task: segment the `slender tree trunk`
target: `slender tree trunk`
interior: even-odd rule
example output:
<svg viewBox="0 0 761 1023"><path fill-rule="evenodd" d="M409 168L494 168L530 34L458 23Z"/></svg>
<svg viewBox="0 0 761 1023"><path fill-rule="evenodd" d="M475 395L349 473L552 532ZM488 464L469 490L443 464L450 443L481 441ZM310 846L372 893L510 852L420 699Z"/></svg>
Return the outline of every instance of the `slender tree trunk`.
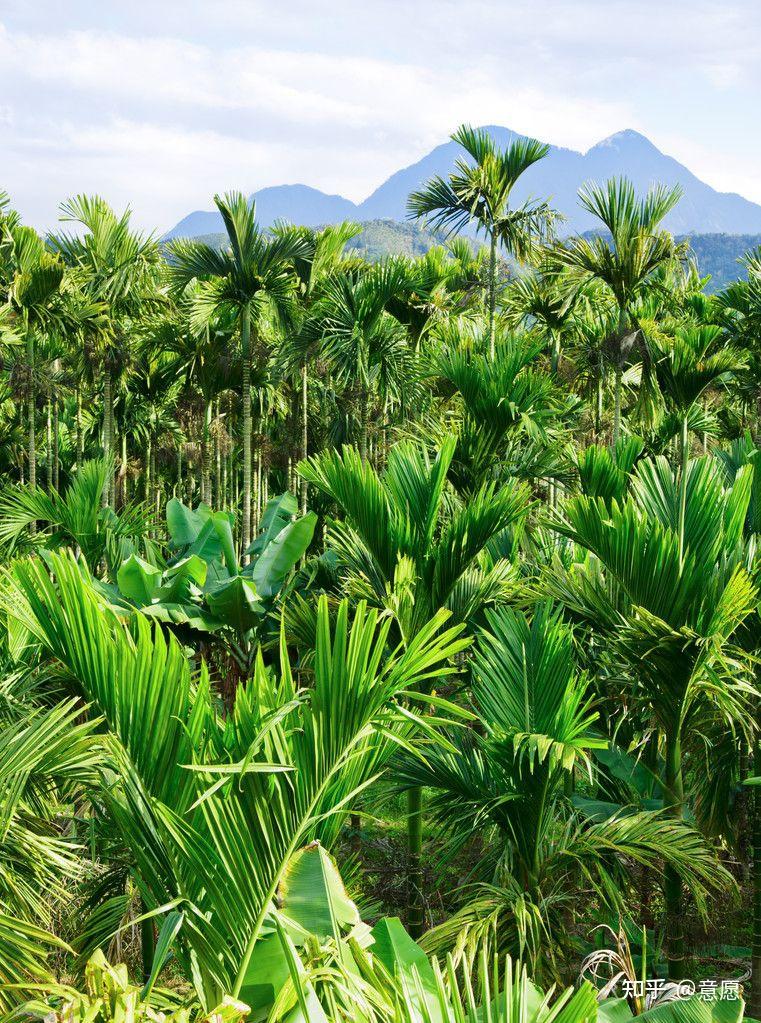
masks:
<svg viewBox="0 0 761 1023"><path fill-rule="evenodd" d="M76 467L78 472L81 469L84 458L84 439L82 423L82 394L80 386L77 384L76 391Z"/></svg>
<svg viewBox="0 0 761 1023"><path fill-rule="evenodd" d="M301 448L301 457L304 461L308 456L308 369L306 360L301 370L301 411L302 425ZM304 516L307 512L308 489L306 480L303 477L300 482L301 494L301 512Z"/></svg>
<svg viewBox="0 0 761 1023"><path fill-rule="evenodd" d="M56 398L53 405L53 487L56 492L60 491L60 408L58 399Z"/></svg>
<svg viewBox="0 0 761 1023"><path fill-rule="evenodd" d="M676 981L683 979L684 959L683 904L681 878L674 868L667 866L664 872L664 893L666 912L667 955L669 980ZM683 815L683 787L680 737L676 734L666 736L666 769L664 799L664 811L672 817L681 820Z"/></svg>
<svg viewBox="0 0 761 1023"><path fill-rule="evenodd" d="M144 499L147 505L150 503L151 491L151 467L152 459L151 440L150 435L147 440L144 468Z"/></svg>
<svg viewBox="0 0 761 1023"><path fill-rule="evenodd" d="M28 438L27 449L29 485L35 487L37 482L36 436L35 423L36 418L35 347L34 337L32 331L28 329L26 338L28 371L29 377L27 399Z"/></svg>
<svg viewBox="0 0 761 1023"><path fill-rule="evenodd" d="M684 557L688 474L689 448L688 420L686 415L682 419L681 430L680 455L680 496L678 528L680 566Z"/></svg>
<svg viewBox="0 0 761 1023"><path fill-rule="evenodd" d="M362 390L360 397L360 450L361 460L363 464L367 462L368 452L368 420L369 410L368 412L369 400L368 395L366 391Z"/></svg>
<svg viewBox="0 0 761 1023"><path fill-rule="evenodd" d="M127 431L125 427L122 432L121 443L121 465L120 469L121 475L121 501L122 507L126 507L128 500L128 461L127 438Z"/></svg>
<svg viewBox="0 0 761 1023"><path fill-rule="evenodd" d="M175 491L175 495L178 499L182 499L183 464L182 451L182 443L179 441L177 448L177 473Z"/></svg>
<svg viewBox="0 0 761 1023"><path fill-rule="evenodd" d="M103 421L103 451L105 459L109 459L113 456L112 439L112 419L113 415L112 400L112 380L110 367L106 365L103 371L104 416ZM110 506L111 482L110 477L105 483L102 496L102 507Z"/></svg>
<svg viewBox="0 0 761 1023"><path fill-rule="evenodd" d="M216 408L216 427L214 435L214 485L215 489L214 498L217 507L221 509L224 504L224 499L222 493L221 468L220 430L221 426L221 410L219 398L217 399Z"/></svg>
<svg viewBox="0 0 761 1023"><path fill-rule="evenodd" d="M488 307L489 351L490 360L494 361L496 352L495 329L496 298L497 284L497 266L496 235L492 233L490 239L489 266Z"/></svg>
<svg viewBox="0 0 761 1023"><path fill-rule="evenodd" d="M551 368L553 375L557 374L559 366L560 354L560 340L559 333L554 330L550 332L551 350Z"/></svg>
<svg viewBox="0 0 761 1023"><path fill-rule="evenodd" d="M411 936L416 939L422 935L425 924L425 916L423 894L423 876L422 861L423 839L423 788L416 787L408 791L407 833L408 847L407 884L407 928Z"/></svg>
<svg viewBox="0 0 761 1023"><path fill-rule="evenodd" d="M52 493L53 487L53 456L52 433L52 399L49 393L46 404L46 480L48 493Z"/></svg>
<svg viewBox="0 0 761 1023"><path fill-rule="evenodd" d="M614 410L614 417L612 439L612 444L614 451L619 439L621 430L621 403L622 381L622 369L620 365L617 365L615 371Z"/></svg>
<svg viewBox="0 0 761 1023"><path fill-rule="evenodd" d="M152 971L155 954L156 944L156 938L153 918L141 921L140 925L141 943L141 951L143 982L147 983L150 977ZM147 908L143 903L141 907L143 912L147 912Z"/></svg>
<svg viewBox="0 0 761 1023"><path fill-rule="evenodd" d="M211 436L212 402L206 401L204 407L203 441L202 444L202 460L201 501L207 504L211 504L212 499L211 490L211 474L212 452Z"/></svg>
<svg viewBox="0 0 761 1023"><path fill-rule="evenodd" d="M252 462L251 429L252 424L251 409L250 312L249 306L244 306L242 313L241 335L242 343L242 391L243 413L242 421L243 443L243 503L241 541L243 563L248 564L249 556L245 553L251 542L251 518Z"/></svg>

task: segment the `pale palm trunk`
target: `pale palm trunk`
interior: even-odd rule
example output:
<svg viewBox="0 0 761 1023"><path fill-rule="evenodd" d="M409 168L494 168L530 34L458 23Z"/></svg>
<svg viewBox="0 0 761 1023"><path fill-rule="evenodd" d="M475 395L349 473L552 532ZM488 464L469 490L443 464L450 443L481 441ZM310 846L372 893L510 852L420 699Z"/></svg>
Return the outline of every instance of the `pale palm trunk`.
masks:
<svg viewBox="0 0 761 1023"><path fill-rule="evenodd" d="M497 249L496 235L492 231L490 239L489 264L488 303L489 356L492 361L495 359L496 351L495 328L496 301Z"/></svg>
<svg viewBox="0 0 761 1023"><path fill-rule="evenodd" d="M56 399L53 405L53 488L57 493L60 488L60 409L58 400Z"/></svg>
<svg viewBox="0 0 761 1023"><path fill-rule="evenodd" d="M249 559L246 551L251 542L252 488L252 440L250 341L250 309L246 304L242 311L241 335L242 347L242 391L243 413L242 421L243 445L243 501L241 542L243 563L247 564Z"/></svg>
<svg viewBox="0 0 761 1023"><path fill-rule="evenodd" d="M76 469L80 470L84 459L84 437L82 423L82 395L81 388L77 385L76 390Z"/></svg>
<svg viewBox="0 0 761 1023"><path fill-rule="evenodd" d="M53 487L53 472L52 427L52 400L49 393L46 404L46 449L45 453L46 461L46 480L48 493L52 493Z"/></svg>
<svg viewBox="0 0 761 1023"><path fill-rule="evenodd" d="M305 460L308 456L308 369L306 360L301 370L301 415L302 419L301 454L301 458ZM307 513L307 509L308 489L306 480L302 478L300 483L301 491L301 510L303 516Z"/></svg>
<svg viewBox="0 0 761 1023"><path fill-rule="evenodd" d="M673 867L667 866L664 871L664 892L666 912L668 977L672 981L683 979L684 957L683 904L681 878ZM683 806L684 800L680 737L676 731L675 735L666 735L666 771L664 797L664 811L666 815L679 820L683 818Z"/></svg>
<svg viewBox="0 0 761 1023"><path fill-rule="evenodd" d="M202 462L201 501L210 505L212 500L211 489L211 469L212 455L211 436L212 402L207 399L204 406L204 416L202 450Z"/></svg>
<svg viewBox="0 0 761 1023"><path fill-rule="evenodd" d="M113 415L112 398L112 380L110 368L105 365L103 373L104 412L103 419L103 451L105 459L111 459L113 450L112 445L112 419ZM111 491L111 480L107 478L102 495L102 507L109 507Z"/></svg>
<svg viewBox="0 0 761 1023"><path fill-rule="evenodd" d="M27 426L28 430L27 449L29 485L35 487L37 482L36 437L35 423L36 415L35 357L35 343L32 331L28 329L26 338L27 352L27 363L29 377L27 399Z"/></svg>

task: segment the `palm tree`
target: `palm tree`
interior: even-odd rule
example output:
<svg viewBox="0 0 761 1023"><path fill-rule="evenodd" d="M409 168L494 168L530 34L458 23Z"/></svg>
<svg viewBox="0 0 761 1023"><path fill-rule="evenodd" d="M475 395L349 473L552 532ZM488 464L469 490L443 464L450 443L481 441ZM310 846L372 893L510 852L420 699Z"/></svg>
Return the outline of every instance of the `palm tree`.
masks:
<svg viewBox="0 0 761 1023"><path fill-rule="evenodd" d="M402 442L391 449L385 471L380 476L355 449L346 446L341 453L326 451L300 464L299 471L309 483L336 502L344 518L329 521L328 540L346 568L353 592L357 592L377 606L393 610L404 643L413 643L429 618L445 607L457 621L472 621L486 606L508 593L512 573L509 562L488 557L485 549L494 538L524 518L530 505L529 489L521 483L498 490L493 483L484 484L464 505L453 505L446 492L447 474L455 452L456 440L450 437L431 460L425 448L412 442ZM408 926L414 937L422 932L424 921L422 882L422 788L411 788L408 805Z"/></svg>
<svg viewBox="0 0 761 1023"><path fill-rule="evenodd" d="M314 349L319 342L321 329L320 317L314 315L315 308L323 294L324 286L340 268L346 245L361 232L361 225L347 221L340 224L327 226L319 230L289 225L276 225L273 232L276 236L294 239L303 243L306 251L294 260L294 269L298 282L297 294L300 319L286 339L286 363L294 360L299 363L301 418L301 459L307 458L309 437L309 361ZM307 513L307 482L301 479L301 514Z"/></svg>
<svg viewBox="0 0 761 1023"><path fill-rule="evenodd" d="M101 197L80 195L61 205L61 220L84 227L84 234L63 233L51 238L51 244L69 266L81 291L91 302L99 305L106 320L102 331L91 330L87 336L94 344L93 358L101 375L103 391L103 455L115 463L115 446L114 405L116 380L125 367L136 320L150 307L157 307L161 301L155 286L155 273L159 258L158 246L152 237L146 237L131 228L131 213L129 209L119 216ZM104 487L103 505L113 506L115 497L115 480L113 474Z"/></svg>
<svg viewBox="0 0 761 1023"><path fill-rule="evenodd" d="M367 269L349 270L335 274L324 283L319 308L320 350L339 384L355 388L359 436L359 448L363 462L367 460L371 402L378 393L385 398L394 391L399 391L412 376L409 349L403 328L387 310L390 302L408 287L408 278L404 260L390 258Z"/></svg>
<svg viewBox="0 0 761 1023"><path fill-rule="evenodd" d="M681 188L652 187L644 198L637 199L633 184L624 178L610 180L603 186L592 183L584 186L579 192L580 205L599 220L610 236L577 237L555 247L554 254L558 268L564 268L582 284L598 280L612 295L618 310L617 334L611 340L615 370L615 405L612 445L617 443L621 428L621 385L624 365L637 340L638 326L634 310L635 304L652 284L657 271L683 254L686 247L676 245L672 236L659 225L683 195Z"/></svg>
<svg viewBox="0 0 761 1023"><path fill-rule="evenodd" d="M568 925L588 899L621 916L626 909L627 860L659 869L662 859L691 885L704 909L706 892L732 883L727 872L717 871L713 855L697 834L680 822L666 822L659 813L615 809L601 814L601 803L568 798L569 783L575 775L592 777L592 753L609 745L597 730L597 715L589 680L576 668L573 631L550 604L538 604L530 617L507 608L489 609L472 662L472 694L482 722L480 730L448 735L455 751L440 747L417 757L407 756L395 776L400 787L427 785L436 791L430 810L447 837L447 858L471 841L475 831L487 839L477 875L476 892L456 914L424 936L424 947L438 954L453 949L472 968L478 961L478 953L511 954L529 963L534 978L555 979L572 967L576 954Z"/></svg>
<svg viewBox="0 0 761 1023"><path fill-rule="evenodd" d="M294 296L296 285L292 262L308 253L302 239L288 235L267 237L260 231L255 218L255 205L238 192L230 192L223 197L216 194L214 201L222 217L227 237L227 247L220 249L195 240L178 240L170 243L170 278L178 291L182 291L193 279L203 283L195 296L195 326L203 329L212 317L227 309L236 315L240 329L242 356L242 384L243 498L241 543L245 558L251 539L252 517L252 452L251 437L252 415L251 377L252 355L252 331L255 342L266 315L284 316Z"/></svg>
<svg viewBox="0 0 761 1023"><path fill-rule="evenodd" d="M28 438L27 451L29 484L35 487L37 478L36 432L37 402L37 380L36 351L39 334L50 326L55 317L65 268L59 257L48 250L39 235L31 228L13 222L3 226L5 255L10 271L7 287L9 304L19 318L26 346L26 395Z"/></svg>
<svg viewBox="0 0 761 1023"><path fill-rule="evenodd" d="M5 1016L19 999L20 992L31 978L52 982L47 966L48 953L64 951L68 945L50 932L53 899L62 897L75 883L82 869L78 848L62 833L71 793L95 783L102 752L97 743L95 720L83 721L77 699L69 698L52 707L44 705L44 699L32 699L27 704L13 697L6 686L3 711L0 715L0 786L4 826L0 838L0 977L0 1010Z"/></svg>
<svg viewBox="0 0 761 1023"><path fill-rule="evenodd" d="M70 546L79 552L92 572L96 572L104 558L111 567L118 566L131 551L141 548L151 518L140 504L126 506L119 515L111 511L104 515L100 506L101 494L113 467L104 459L84 463L65 492L61 494L54 490L48 493L33 483L6 487L0 493L0 544L10 545L23 544L30 524L40 521L50 530L43 540L50 550Z"/></svg>
<svg viewBox="0 0 761 1023"><path fill-rule="evenodd" d="M281 641L279 675L273 676L259 655L251 681L239 688L230 719L226 724L211 693L205 666L197 677L180 644L138 613L127 627L102 599L73 558L52 554L49 571L40 561L16 564L9 605L55 659L65 666L107 729L108 759L120 781L102 792L126 846L132 850L148 918L161 920L161 937L150 951L149 982L156 979L171 949L207 1009L219 1004L227 993L253 1007L261 1004L261 985L269 980L257 958L277 943L279 895L298 850L316 840L328 846L337 838L347 806L375 776L378 766L393 748L395 733L403 740L417 716L401 705L431 677L452 672L447 662L468 646L456 627L441 631L448 614L441 611L407 646L388 652L390 621L360 602L351 616L345 600L332 617L325 597L319 601L316 618L316 644L311 684L305 686L292 673L284 636Z"/></svg>
<svg viewBox="0 0 761 1023"><path fill-rule="evenodd" d="M698 740L702 724L715 721L724 732L746 728L749 687L742 680L747 671L746 659L733 637L755 606L758 593L744 565L743 531L751 490L750 468L742 469L731 486L725 486L721 469L710 457L687 462L685 501L678 476L663 456L637 464L626 495L609 498L583 495L568 499L553 526L595 556L566 570L556 561L546 584L577 613L602 630L611 650L625 667L619 677L630 679L630 698L653 723L662 738L665 762L664 807L670 817L680 821L685 811L684 754ZM670 977L680 977L684 944L681 881L670 868L664 876ZM600 581L598 566L602 565L607 582Z"/></svg>
<svg viewBox="0 0 761 1023"><path fill-rule="evenodd" d="M688 431L690 414L708 389L728 380L732 374L743 368L744 362L740 352L728 344L721 327L708 325L678 327L672 340L654 338L649 344L655 361L654 369L661 392L680 420L681 431L680 442L680 499L678 528L682 557L684 549L689 449Z"/></svg>
<svg viewBox="0 0 761 1023"><path fill-rule="evenodd" d="M501 151L487 131L463 125L450 137L464 149L467 157L456 160L455 171L445 179L439 176L432 178L421 190L413 192L408 199L408 209L411 217L425 218L435 227L454 233L473 223L486 234L489 241L488 313L489 317L489 353L494 357L497 286L497 251L501 251L524 261L532 251L537 238L546 236L552 225L555 215L546 202L527 201L517 206L511 204L512 194L518 180L528 168L548 154L549 146L532 139L515 138Z"/></svg>

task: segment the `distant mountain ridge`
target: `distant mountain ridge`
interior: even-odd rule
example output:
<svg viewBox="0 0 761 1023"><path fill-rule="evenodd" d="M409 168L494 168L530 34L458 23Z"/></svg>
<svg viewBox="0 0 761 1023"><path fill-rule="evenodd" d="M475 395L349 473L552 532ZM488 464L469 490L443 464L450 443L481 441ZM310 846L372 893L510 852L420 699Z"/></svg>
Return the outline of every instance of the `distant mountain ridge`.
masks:
<svg viewBox="0 0 761 1023"><path fill-rule="evenodd" d="M734 235L718 233L676 235L678 241L686 240L691 248L701 275L711 275L707 288L709 293L717 292L733 281L747 275L738 260L748 252L761 246L761 235ZM428 251L432 246L441 242L441 238L412 221L400 222L384 219L363 222L361 232L348 245L348 250L372 262L390 255L401 255L417 257ZM227 235L223 232L218 231L198 237L208 244L218 247L225 245Z"/></svg>
<svg viewBox="0 0 761 1023"><path fill-rule="evenodd" d="M688 168L656 148L645 136L627 129L604 140L584 153L551 145L547 158L530 168L520 180L515 192L516 202L531 196L551 199L552 205L566 217L563 233L583 232L597 226L594 218L578 207L577 190L585 181L603 181L612 176L627 175L639 191L645 191L652 183L681 184L685 195L664 223L674 234L761 234L761 206L733 193L720 193L698 179ZM462 150L451 141L441 144L415 163L394 173L359 205L339 195L330 195L304 184L269 186L253 193L259 222L267 228L280 219L311 226L353 219L361 222L380 220L404 221L408 194L436 174L447 175ZM164 235L163 240L212 234L223 229L218 212L197 211L187 215ZM506 128L492 125L485 127L501 146L518 136Z"/></svg>

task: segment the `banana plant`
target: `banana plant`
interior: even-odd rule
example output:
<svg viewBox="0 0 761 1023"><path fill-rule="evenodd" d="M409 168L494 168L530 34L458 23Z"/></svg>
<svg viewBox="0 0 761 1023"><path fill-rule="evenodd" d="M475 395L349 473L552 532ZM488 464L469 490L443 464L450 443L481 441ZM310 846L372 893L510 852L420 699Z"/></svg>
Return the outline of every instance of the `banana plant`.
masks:
<svg viewBox="0 0 761 1023"><path fill-rule="evenodd" d="M215 511L203 503L193 510L174 497L167 504L167 524L172 555L165 568L132 554L120 567L117 574L118 596L159 621L194 632L220 634L244 671L250 670L255 636L274 607L288 578L312 541L317 518L313 511L299 517L296 498L289 492L268 501L261 523L260 531L246 551L249 563L242 566L238 559L233 531L234 515Z"/></svg>

